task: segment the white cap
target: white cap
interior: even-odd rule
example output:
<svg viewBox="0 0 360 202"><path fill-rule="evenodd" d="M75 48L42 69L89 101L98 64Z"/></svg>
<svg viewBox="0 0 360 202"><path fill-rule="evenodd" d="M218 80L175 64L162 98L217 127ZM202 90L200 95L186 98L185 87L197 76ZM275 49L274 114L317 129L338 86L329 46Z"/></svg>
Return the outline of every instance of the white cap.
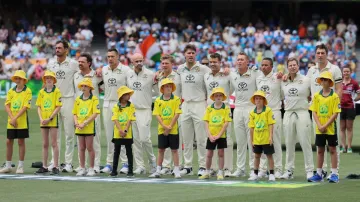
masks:
<svg viewBox="0 0 360 202"><path fill-rule="evenodd" d="M196 29L197 28L199 30L203 28L201 25L197 25Z"/></svg>

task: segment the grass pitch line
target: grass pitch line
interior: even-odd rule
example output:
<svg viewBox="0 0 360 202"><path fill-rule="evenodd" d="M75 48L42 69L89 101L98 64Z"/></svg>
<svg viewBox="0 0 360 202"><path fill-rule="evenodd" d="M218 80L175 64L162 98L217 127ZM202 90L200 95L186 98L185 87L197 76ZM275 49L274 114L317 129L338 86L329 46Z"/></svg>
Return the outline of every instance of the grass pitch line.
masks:
<svg viewBox="0 0 360 202"><path fill-rule="evenodd" d="M182 179L178 180L166 179L159 179L137 178L121 178L99 177L88 177L66 176L59 176L37 175L5 175L0 175L0 179L15 180L37 180L60 181L70 181L77 182L75 181L88 182L101 182L124 183L133 183L156 184L172 184L193 185L216 186L246 187L250 187L273 188L298 188L316 185L312 183L304 183L279 181L275 182L259 181L254 182L242 181L238 181L228 180L222 181L200 180L194 180Z"/></svg>

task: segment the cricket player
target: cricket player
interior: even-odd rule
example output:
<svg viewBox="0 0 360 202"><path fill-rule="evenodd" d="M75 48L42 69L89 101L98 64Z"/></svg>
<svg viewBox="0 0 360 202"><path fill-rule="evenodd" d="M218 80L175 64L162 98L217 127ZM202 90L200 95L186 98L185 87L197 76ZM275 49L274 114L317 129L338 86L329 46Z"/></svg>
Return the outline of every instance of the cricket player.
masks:
<svg viewBox="0 0 360 202"><path fill-rule="evenodd" d="M342 94L342 75L341 71L339 67L330 63L327 59L328 50L325 44L321 44L316 47L316 53L315 51L316 57L317 62L315 67L309 69L307 76L310 80L311 84L311 94L313 95L321 90L322 86L316 82L316 80L322 72L329 71L332 75L335 85L332 87L341 100ZM327 150L325 150L324 158L323 171L323 177L326 177L328 168L327 163ZM341 140L339 136L340 134L340 116L338 116L336 120L336 133L338 137L338 140ZM338 168L339 170L340 158L340 151L339 147L340 143L336 148L338 156ZM315 122L313 118L313 130L312 132L315 136Z"/></svg>
<svg viewBox="0 0 360 202"><path fill-rule="evenodd" d="M250 111L254 109L254 105L249 101L256 90L256 78L262 73L258 71L253 69L249 69L249 57L244 53L238 53L236 64L238 68L237 71L230 74L231 78L231 84L235 91L236 100L235 101L235 108L233 114L234 127L235 135L237 143L237 164L235 172L230 176L235 177L246 176L245 172L246 152L247 148L249 148L249 164L251 172L249 173L253 174L254 166L254 154L252 150L251 151L252 146L250 138L250 131L248 127L249 117Z"/></svg>
<svg viewBox="0 0 360 202"><path fill-rule="evenodd" d="M56 58L50 60L48 64L48 69L56 74L57 83L57 87L59 88L62 95L62 102L63 104L59 114L60 114L60 127L58 131L57 139L59 151L59 159L60 161L61 135L63 126L65 133L65 145L66 143L65 152L65 166L62 170L62 172L72 172L73 170L72 166L74 147L74 136L75 132L73 115L71 110L73 107L75 99L75 95L74 78L75 73L79 71L79 66L78 62L74 60L67 57L69 50L69 44L66 40L61 40L56 42L55 49ZM52 170L53 166L52 162L47 169ZM54 162L53 157L51 161Z"/></svg>
<svg viewBox="0 0 360 202"><path fill-rule="evenodd" d="M205 130L205 125L202 120L207 106L206 99L206 91L204 79L204 75L211 71L208 67L201 64L195 60L196 56L196 47L191 44L185 45L184 51L186 62L178 67L178 72L181 77L181 85L183 102L181 120L180 119L184 145L184 169L179 173L182 175L193 175L192 163L193 159L193 150L194 132L197 144L198 161L199 167L198 176L204 175L206 171L205 167L206 155L206 146L207 136Z"/></svg>
<svg viewBox="0 0 360 202"><path fill-rule="evenodd" d="M102 78L104 82L104 97L103 108L102 112L105 130L107 142L107 150L106 163L105 167L100 172L107 173L111 173L112 169L114 150L114 145L112 142L113 136L114 122L111 120L113 107L118 103L117 91L120 86L126 85L126 74L131 70L130 67L124 65L119 62L119 52L115 49L109 49L107 52L107 57L108 65L102 68ZM122 164L122 168L120 169L120 173L128 173L128 167L126 154L125 147L121 146L120 156Z"/></svg>
<svg viewBox="0 0 360 202"><path fill-rule="evenodd" d="M283 122L283 131L285 136L286 152L286 170L281 177L283 179L292 179L295 166L295 145L298 139L301 146L304 156L305 163L306 179L312 178L314 168L313 155L311 143L312 133L311 122L308 110L309 106L308 100L310 95L310 80L305 76L300 74L299 69L298 60L294 58L289 58L287 63L289 74L289 79L281 84L281 88L285 97L284 102L285 112Z"/></svg>
<svg viewBox="0 0 360 202"><path fill-rule="evenodd" d="M268 102L268 106L272 109L273 114L276 121L274 125L273 136L273 143L275 152L273 155L275 167L275 172L274 176L278 179L282 176L282 150L281 146L282 130L282 124L281 107L283 96L281 89L281 81L273 71L273 62L271 58L264 58L261 63L261 68L262 74L256 79L257 89L263 91ZM260 167L260 171L257 177L264 177L266 174L266 160L261 158Z"/></svg>
<svg viewBox="0 0 360 202"><path fill-rule="evenodd" d="M161 58L161 66L162 70L161 71L158 75L156 79L159 89L161 88L161 81L166 78L168 78L172 80L176 86L176 90L172 93L175 95L181 98L181 86L180 75L175 70L174 72L172 68L175 63L175 62L174 58L170 55L163 55ZM171 174L171 150L172 149L168 148L165 151L162 166L162 168L160 172L161 175ZM182 143L181 126L181 122L182 121L178 121L178 127L179 137L180 147L178 151L179 157L179 163L180 167L182 166L183 162L182 153L182 149L181 147ZM181 115L180 114L179 120L180 120ZM161 93L159 93L160 97Z"/></svg>
<svg viewBox="0 0 360 202"><path fill-rule="evenodd" d="M103 83L103 82L102 78L98 77L95 75L95 71L91 69L92 62L92 58L90 54L86 53L82 53L78 59L80 71L77 72L74 77L74 86L78 86L80 82L82 82L84 78L90 78L92 82L94 89L91 93L98 98L99 98L99 88ZM100 139L101 141L101 120L100 116L97 116L95 120L95 124L96 132L94 139L93 145L95 153L95 157L94 170L96 173L100 173L101 148ZM83 93L80 88L75 88L76 97L81 96ZM79 172L80 167L79 167L74 171Z"/></svg>
<svg viewBox="0 0 360 202"><path fill-rule="evenodd" d="M158 88L154 81L155 73L147 69L144 65L144 57L139 53L135 53L131 59L135 69L128 71L126 77L126 81L127 85L130 89L134 90L134 94L131 98L131 102L134 104L136 111L135 110L136 120L132 124L133 128L134 148L134 156L137 168L135 169L134 174L146 174L145 166L143 158L143 152L145 152L148 158L150 167L150 173L154 173L156 170L156 157L154 156L151 138L152 105L152 93L153 89L158 95Z"/></svg>
<svg viewBox="0 0 360 202"><path fill-rule="evenodd" d="M226 75L222 72L220 72L221 68L221 64L222 58L220 54L216 53L210 55L210 59L209 60L211 72L205 74L204 79L207 92L207 104L210 105L215 102L209 98L212 93L213 88L220 87L224 89L226 95L231 95L233 92L231 85L230 79L230 75ZM226 130L227 148L225 148L224 157L224 176L229 178L233 169L233 141L231 137L232 124L229 122ZM212 164L212 169L211 174L214 175L218 165L217 160L218 155L213 155ZM229 99L227 98L224 102L229 107Z"/></svg>

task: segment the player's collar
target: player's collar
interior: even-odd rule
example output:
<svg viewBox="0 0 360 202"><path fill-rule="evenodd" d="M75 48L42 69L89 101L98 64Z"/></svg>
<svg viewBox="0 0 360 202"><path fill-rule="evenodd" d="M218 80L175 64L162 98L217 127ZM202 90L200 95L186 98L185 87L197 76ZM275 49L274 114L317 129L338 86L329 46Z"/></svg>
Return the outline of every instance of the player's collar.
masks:
<svg viewBox="0 0 360 202"><path fill-rule="evenodd" d="M186 62L184 65L186 70L190 71L195 69L195 70L199 68L200 66L200 64L198 60L193 66L190 70L186 65Z"/></svg>
<svg viewBox="0 0 360 202"><path fill-rule="evenodd" d="M248 67L247 71L243 74L241 75L238 69L235 71L241 76L250 76L251 75L251 71L249 67Z"/></svg>
<svg viewBox="0 0 360 202"><path fill-rule="evenodd" d="M12 89L16 92L19 93L20 93L24 91L26 91L27 87L28 86L24 85L24 88L19 92L16 91L17 85Z"/></svg>
<svg viewBox="0 0 360 202"><path fill-rule="evenodd" d="M332 64L328 61L327 60L327 65L325 67L322 71L328 71L330 68ZM315 68L318 69L319 73L320 72L319 63L316 63Z"/></svg>
<svg viewBox="0 0 360 202"><path fill-rule="evenodd" d="M163 93L160 97L160 100L168 101L168 100L164 100L163 95ZM174 95L172 94L171 93L170 99L169 100L170 100L174 99Z"/></svg>
<svg viewBox="0 0 360 202"><path fill-rule="evenodd" d="M88 99L86 100L91 100L93 96L92 92L90 92L90 95ZM81 100L85 100L83 98L83 93L80 97Z"/></svg>
<svg viewBox="0 0 360 202"><path fill-rule="evenodd" d="M117 104L120 109L123 108L129 107L131 103L132 102L128 101L125 107L122 107L120 102L119 100L118 104Z"/></svg>
<svg viewBox="0 0 360 202"><path fill-rule="evenodd" d="M261 111L260 115L261 113L266 111L266 106L264 105L262 112ZM260 113L257 113L257 107L254 108L254 113L258 114Z"/></svg>
<svg viewBox="0 0 360 202"><path fill-rule="evenodd" d="M51 91L49 92L47 92L46 87L44 87L44 91L47 93L51 93L55 91L56 86L54 85Z"/></svg>
<svg viewBox="0 0 360 202"><path fill-rule="evenodd" d="M220 108L215 108L215 101L211 106L211 108L216 109L225 109L225 105L223 102L222 105Z"/></svg>
<svg viewBox="0 0 360 202"><path fill-rule="evenodd" d="M290 80L290 76L289 75L289 80L290 82L294 82L298 80L300 77L301 75L299 70L296 74L295 78L292 80Z"/></svg>
<svg viewBox="0 0 360 202"><path fill-rule="evenodd" d="M69 57L66 57L64 61L60 63L57 61L57 60L56 58L56 62L60 65L67 63L69 63L70 59Z"/></svg>
<svg viewBox="0 0 360 202"><path fill-rule="evenodd" d="M323 94L323 90L320 90L319 94L323 97L327 97L332 96L334 92L333 89L329 89L331 90L329 95L328 96L324 96Z"/></svg>

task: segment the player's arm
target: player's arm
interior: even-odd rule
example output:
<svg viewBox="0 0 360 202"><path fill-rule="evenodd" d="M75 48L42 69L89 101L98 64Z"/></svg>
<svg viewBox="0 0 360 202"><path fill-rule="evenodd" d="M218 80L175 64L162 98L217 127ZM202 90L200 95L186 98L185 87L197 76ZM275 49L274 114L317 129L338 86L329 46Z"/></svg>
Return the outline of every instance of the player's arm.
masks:
<svg viewBox="0 0 360 202"><path fill-rule="evenodd" d="M253 141L254 131L254 127L250 127L250 138L252 146L254 146Z"/></svg>
<svg viewBox="0 0 360 202"><path fill-rule="evenodd" d="M78 126L79 125L77 115L75 115L77 114L73 115L75 125Z"/></svg>
<svg viewBox="0 0 360 202"><path fill-rule="evenodd" d="M161 115L156 115L156 118L158 122L164 129L168 127L164 124L164 123L161 117L159 116Z"/></svg>
<svg viewBox="0 0 360 202"><path fill-rule="evenodd" d="M223 126L218 134L217 133L216 139L218 139L223 135L226 130L228 126L229 122L225 121L227 122L224 122Z"/></svg>
<svg viewBox="0 0 360 202"><path fill-rule="evenodd" d="M317 114L317 112L313 111L312 114L316 124L319 130L320 130L320 129L322 126L320 122L319 118Z"/></svg>
<svg viewBox="0 0 360 202"><path fill-rule="evenodd" d="M26 112L28 108L25 106L12 118L16 120L17 120L20 116Z"/></svg>
<svg viewBox="0 0 360 202"><path fill-rule="evenodd" d="M49 119L52 120L59 112L61 108L61 106L57 106L51 115Z"/></svg>
<svg viewBox="0 0 360 202"><path fill-rule="evenodd" d="M338 115L338 113L334 113L330 118L324 125L323 127L326 129L329 125L335 121Z"/></svg>
<svg viewBox="0 0 360 202"><path fill-rule="evenodd" d="M42 107L38 106L37 111L40 121L41 124L43 120L42 117L41 112L41 108Z"/></svg>
<svg viewBox="0 0 360 202"><path fill-rule="evenodd" d="M177 115L176 113L172 120L169 127L170 127L171 130L176 123L180 115L180 114L177 113Z"/></svg>
<svg viewBox="0 0 360 202"><path fill-rule="evenodd" d="M354 85L355 89L355 92L357 95L354 100L356 102L360 100L360 88L358 84L357 85L357 81L355 87Z"/></svg>
<svg viewBox="0 0 360 202"><path fill-rule="evenodd" d="M340 101L342 97L342 83L340 82L336 83L335 84L335 91L339 97Z"/></svg>
<svg viewBox="0 0 360 202"><path fill-rule="evenodd" d="M209 125L208 121L204 121L205 125L205 130L210 140L212 140L212 136L209 129Z"/></svg>
<svg viewBox="0 0 360 202"><path fill-rule="evenodd" d="M11 120L12 118L13 120L13 117L12 113L10 109L10 103L5 105L5 109L7 113Z"/></svg>
<svg viewBox="0 0 360 202"><path fill-rule="evenodd" d="M274 126L275 125L271 124L269 126L269 130L270 138L269 136L270 144L271 146L273 143L273 130Z"/></svg>
<svg viewBox="0 0 360 202"><path fill-rule="evenodd" d="M95 120L98 115L98 113L95 113L91 115L89 119L85 120L84 123L85 126L89 124L91 122Z"/></svg>

